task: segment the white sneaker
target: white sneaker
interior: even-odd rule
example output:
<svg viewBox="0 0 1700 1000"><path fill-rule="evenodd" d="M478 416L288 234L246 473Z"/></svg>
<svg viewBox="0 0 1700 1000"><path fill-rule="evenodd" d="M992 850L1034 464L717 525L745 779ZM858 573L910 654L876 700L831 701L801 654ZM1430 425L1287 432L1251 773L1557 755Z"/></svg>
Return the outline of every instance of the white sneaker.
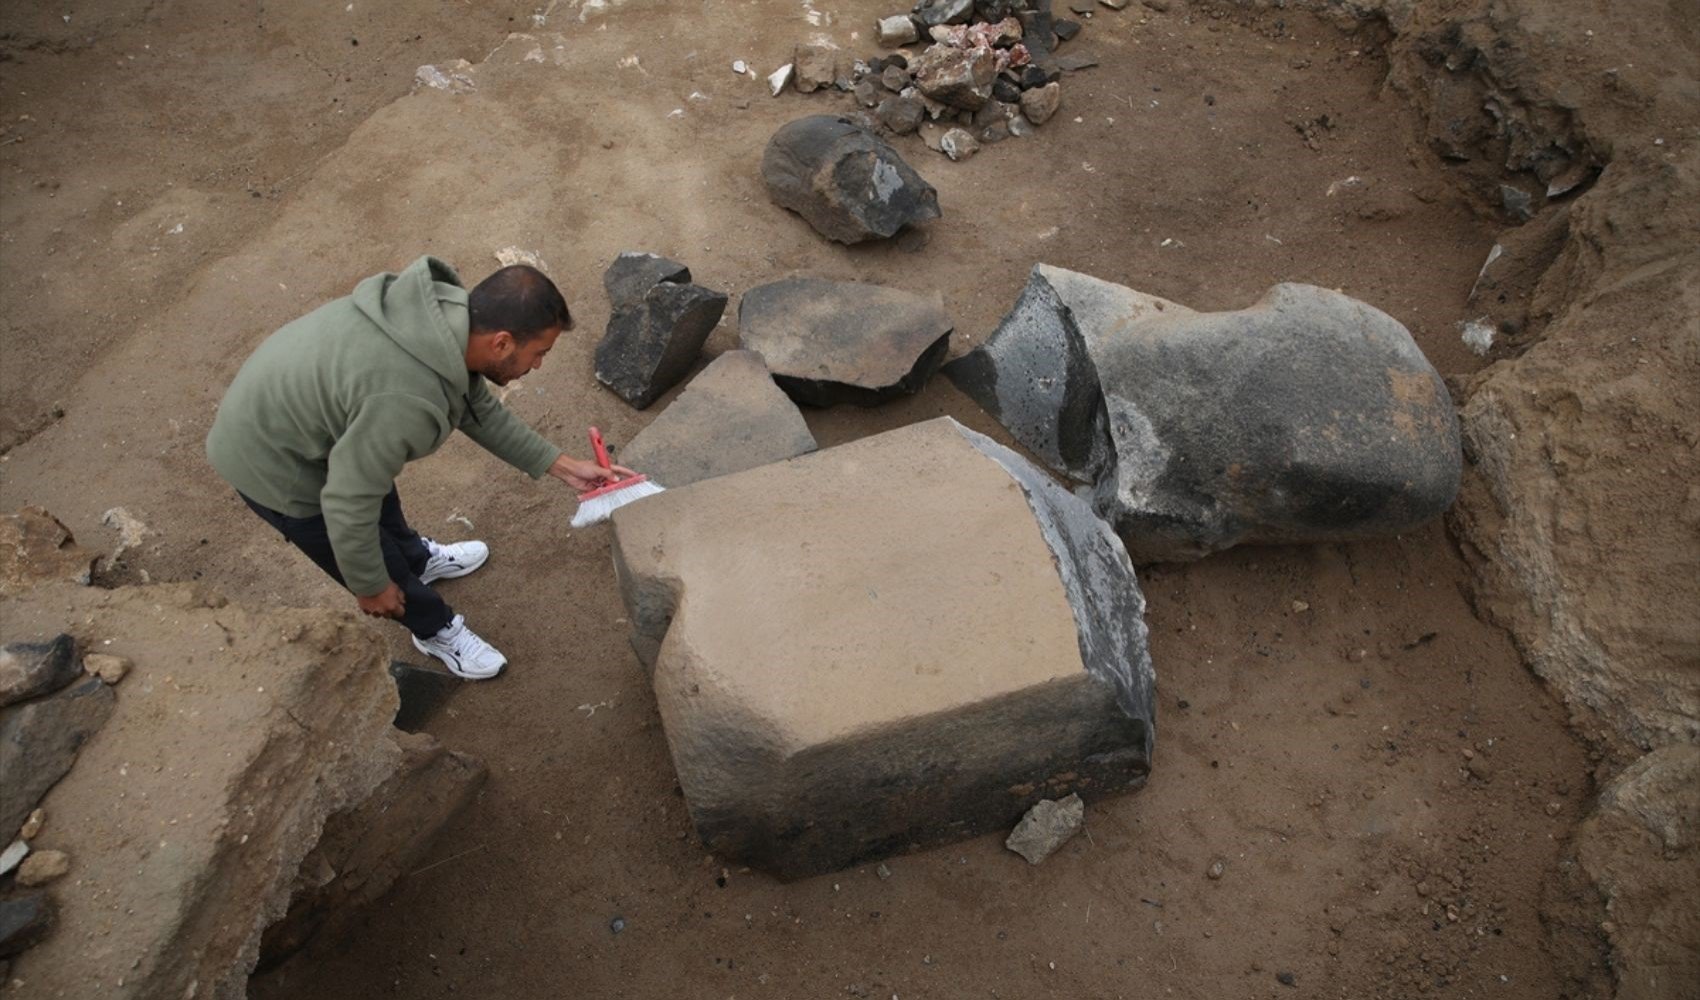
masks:
<svg viewBox="0 0 1700 1000"><path fill-rule="evenodd" d="M421 652L436 657L446 665L451 673L466 679L475 680L491 678L500 673L507 663L505 656L464 625L464 616L456 615L451 622L430 639L422 640L413 636L413 643Z"/></svg>
<svg viewBox="0 0 1700 1000"><path fill-rule="evenodd" d="M468 541L442 545L428 538L423 538L431 555L420 577L421 582L429 584L437 580L457 578L467 575L479 568L488 560L489 547L481 541Z"/></svg>

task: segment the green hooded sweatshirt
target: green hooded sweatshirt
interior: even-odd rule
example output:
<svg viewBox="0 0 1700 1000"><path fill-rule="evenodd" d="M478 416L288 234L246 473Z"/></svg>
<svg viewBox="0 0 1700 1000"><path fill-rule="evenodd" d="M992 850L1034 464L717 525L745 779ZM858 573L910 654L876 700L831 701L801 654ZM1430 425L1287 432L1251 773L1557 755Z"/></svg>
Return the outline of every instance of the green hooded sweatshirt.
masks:
<svg viewBox="0 0 1700 1000"><path fill-rule="evenodd" d="M348 588L358 596L376 595L389 584L377 527L381 504L405 463L433 453L457 427L491 453L537 479L562 453L497 402L481 376L470 373L464 364L469 330L467 293L452 267L425 255L398 274L381 273L361 281L350 296L332 301L268 336L239 371L223 399L207 440L207 456L220 475L251 500L291 517L324 516L336 559Z"/></svg>

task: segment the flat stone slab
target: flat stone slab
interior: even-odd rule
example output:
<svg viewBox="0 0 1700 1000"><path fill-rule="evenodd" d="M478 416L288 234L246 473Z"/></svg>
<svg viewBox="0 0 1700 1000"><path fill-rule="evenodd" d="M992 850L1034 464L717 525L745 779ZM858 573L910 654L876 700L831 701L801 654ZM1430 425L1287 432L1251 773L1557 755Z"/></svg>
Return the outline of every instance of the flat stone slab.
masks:
<svg viewBox="0 0 1700 1000"><path fill-rule="evenodd" d="M1036 802L1077 793L1089 798L1143 784L1151 762L1154 676L1146 645L1143 598L1120 540L1087 506L1023 458L946 417L801 457L671 490L613 515L615 565L633 625L633 645L648 668L676 767L698 834L719 855L791 878L829 871L910 849L1009 828Z"/></svg>
<svg viewBox="0 0 1700 1000"><path fill-rule="evenodd" d="M673 488L813 452L817 444L796 404L776 385L761 356L753 351L737 350L723 353L691 380L682 393L628 444L619 455L620 464L639 470L664 487Z"/></svg>
<svg viewBox="0 0 1700 1000"><path fill-rule="evenodd" d="M952 326L939 292L924 295L878 285L803 277L787 279L752 288L741 298L738 318L742 345L761 354L779 386L792 398L807 405L828 406L843 403L871 405L918 391L945 358Z"/></svg>
<svg viewBox="0 0 1700 1000"><path fill-rule="evenodd" d="M1459 488L1462 458L1456 413L1445 385L1401 323L1365 303L1313 285L1278 284L1249 309L1211 314L1173 311L1136 323L1092 349L1101 380L1116 465L1098 479L1094 502L1116 525L1139 562L1193 559L1237 544L1335 541L1396 534L1435 518L1450 506Z"/></svg>

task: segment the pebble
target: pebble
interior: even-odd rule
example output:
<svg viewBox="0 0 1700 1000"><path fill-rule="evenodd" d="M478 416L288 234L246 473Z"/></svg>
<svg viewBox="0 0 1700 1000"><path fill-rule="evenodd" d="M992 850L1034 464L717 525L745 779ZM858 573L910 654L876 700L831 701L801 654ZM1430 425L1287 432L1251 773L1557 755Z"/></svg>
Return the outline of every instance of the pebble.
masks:
<svg viewBox="0 0 1700 1000"><path fill-rule="evenodd" d="M1282 985L1289 987L1296 987L1296 978L1295 974L1289 971L1280 971L1276 973L1276 980Z"/></svg>
<svg viewBox="0 0 1700 1000"><path fill-rule="evenodd" d="M67 873L69 869L69 857L62 851L44 850L33 853L22 861L18 869L16 879L18 885L28 887L40 886L51 882Z"/></svg>
<svg viewBox="0 0 1700 1000"><path fill-rule="evenodd" d="M877 876L882 879L887 879L891 877L892 873L888 866L882 863L876 869Z"/></svg>
<svg viewBox="0 0 1700 1000"><path fill-rule="evenodd" d="M32 839L39 834L45 822L45 814L44 809L38 807L31 812L22 827L19 833L20 838L27 841Z"/></svg>
<svg viewBox="0 0 1700 1000"><path fill-rule="evenodd" d="M131 662L125 658L108 654L92 653L83 657L83 667L87 673L98 676L109 685L116 685L131 670Z"/></svg>
<svg viewBox="0 0 1700 1000"><path fill-rule="evenodd" d="M624 931L627 925L625 919L620 916L616 916L609 922L609 928L612 933L617 935Z"/></svg>
<svg viewBox="0 0 1700 1000"><path fill-rule="evenodd" d="M1206 876L1211 880L1220 880L1225 873L1225 861L1219 858L1213 860L1209 865L1206 872Z"/></svg>

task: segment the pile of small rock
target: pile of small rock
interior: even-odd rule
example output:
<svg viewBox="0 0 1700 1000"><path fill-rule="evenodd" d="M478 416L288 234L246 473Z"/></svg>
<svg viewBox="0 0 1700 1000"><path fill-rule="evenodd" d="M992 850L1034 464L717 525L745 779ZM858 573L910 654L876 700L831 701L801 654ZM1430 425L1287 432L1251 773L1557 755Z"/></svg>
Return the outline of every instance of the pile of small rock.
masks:
<svg viewBox="0 0 1700 1000"><path fill-rule="evenodd" d="M1080 33L1081 22L1053 16L1051 0L919 0L910 13L880 18L876 27L880 45L897 50L879 58L847 60L840 48L823 39L798 46L793 62L768 78L776 96L790 83L803 94L833 88L853 93L858 104L871 112L870 128L875 124L898 136L921 132L930 147L957 161L971 156L984 145L1029 134L1053 117L1061 104L1061 75L1097 64L1085 54L1057 55L1057 48ZM925 45L918 51L902 46Z"/></svg>

